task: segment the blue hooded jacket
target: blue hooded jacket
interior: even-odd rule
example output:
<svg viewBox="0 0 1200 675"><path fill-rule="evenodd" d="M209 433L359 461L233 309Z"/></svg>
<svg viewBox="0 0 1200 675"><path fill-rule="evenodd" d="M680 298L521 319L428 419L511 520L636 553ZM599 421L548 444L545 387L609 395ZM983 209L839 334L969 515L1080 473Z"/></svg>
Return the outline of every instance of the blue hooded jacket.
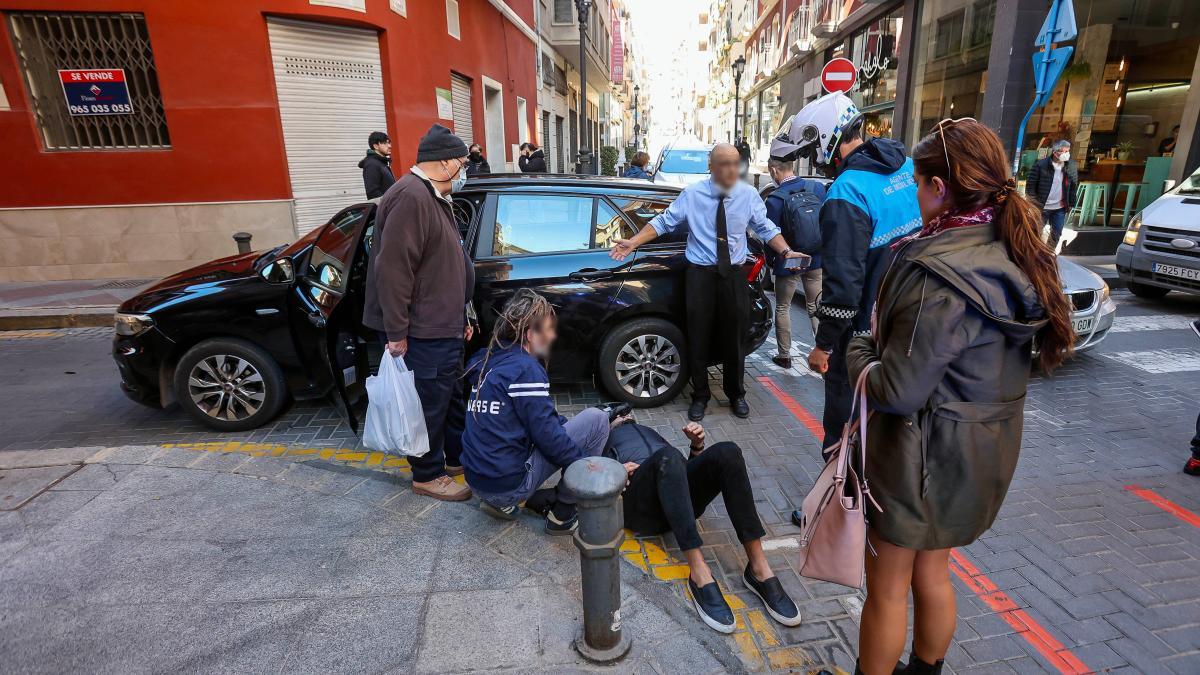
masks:
<svg viewBox="0 0 1200 675"><path fill-rule="evenodd" d="M465 374L471 389L468 397L461 459L467 484L482 492L496 494L507 493L519 487L526 474L525 464L535 449L554 465L564 469L585 454L572 440L563 428L566 420L557 413L550 392L547 372L538 360L517 344L494 350L489 357L484 349L472 357Z"/></svg>
<svg viewBox="0 0 1200 675"><path fill-rule="evenodd" d="M649 180L653 177L642 167L634 165L630 165L624 173L622 177L626 178L643 179Z"/></svg>
<svg viewBox="0 0 1200 675"><path fill-rule="evenodd" d="M892 257L890 243L917 230L922 226L913 173L913 164L902 144L891 139L870 138L847 156L836 179L829 188L821 211L823 286L818 315L820 320L815 345L825 351L832 351L848 329L855 334L870 333L870 318L881 279Z"/></svg>

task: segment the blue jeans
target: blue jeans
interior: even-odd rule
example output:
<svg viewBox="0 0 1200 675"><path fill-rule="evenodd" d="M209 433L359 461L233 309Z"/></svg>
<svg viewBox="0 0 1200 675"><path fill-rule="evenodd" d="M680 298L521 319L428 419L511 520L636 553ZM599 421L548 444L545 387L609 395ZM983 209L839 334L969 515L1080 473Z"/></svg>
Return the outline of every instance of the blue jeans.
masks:
<svg viewBox="0 0 1200 675"><path fill-rule="evenodd" d="M1051 245L1056 244L1061 237L1069 209L1064 208L1048 210L1042 212L1044 221L1051 226L1051 230L1050 241Z"/></svg>
<svg viewBox="0 0 1200 675"><path fill-rule="evenodd" d="M526 500L547 480L560 470L567 468L557 466L534 448L525 464L526 474L521 484L513 490L505 493L486 493L472 487L475 494L482 500L494 506L504 508L516 505ZM596 408L588 408L578 414L564 424L564 431L588 457L600 456L607 442L609 431L609 420L606 412ZM565 504L575 504L575 499L565 488L560 480L556 490L556 501Z"/></svg>

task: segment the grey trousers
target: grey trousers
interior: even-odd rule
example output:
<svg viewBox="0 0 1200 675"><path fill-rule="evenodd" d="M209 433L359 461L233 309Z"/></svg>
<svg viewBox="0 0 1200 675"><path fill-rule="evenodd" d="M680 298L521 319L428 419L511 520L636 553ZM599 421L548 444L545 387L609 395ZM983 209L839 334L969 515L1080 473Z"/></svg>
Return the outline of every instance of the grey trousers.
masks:
<svg viewBox="0 0 1200 675"><path fill-rule="evenodd" d="M505 508L525 501L547 480L566 467L559 467L552 463L535 448L525 463L526 475L520 486L509 492L497 494L489 494L473 488L476 496L494 506ZM610 427L607 413L597 408L588 408L568 420L563 427L568 436L589 456L600 456L607 443ZM576 501L560 482L556 490L556 498L558 502L571 504Z"/></svg>
<svg viewBox="0 0 1200 675"><path fill-rule="evenodd" d="M802 284L805 300L806 309L809 315L814 335L817 329L818 323L816 312L822 285L822 270L818 268L805 271L798 275L776 277L775 284L776 307L775 316L776 335L779 356L789 357L791 353L792 336L790 307L798 285Z"/></svg>

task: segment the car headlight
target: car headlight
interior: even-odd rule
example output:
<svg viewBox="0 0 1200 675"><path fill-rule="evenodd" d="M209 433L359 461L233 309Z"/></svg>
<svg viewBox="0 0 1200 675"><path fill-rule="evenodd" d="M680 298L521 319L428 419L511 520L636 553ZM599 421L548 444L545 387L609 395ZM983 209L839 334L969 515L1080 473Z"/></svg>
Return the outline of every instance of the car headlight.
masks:
<svg viewBox="0 0 1200 675"><path fill-rule="evenodd" d="M1138 236L1142 223L1142 216L1140 212L1131 219L1126 232L1123 238L1123 243L1129 245L1135 245L1137 242Z"/></svg>
<svg viewBox="0 0 1200 675"><path fill-rule="evenodd" d="M1100 300L1102 303L1108 300L1110 296L1110 286L1105 282L1100 292L1101 297Z"/></svg>
<svg viewBox="0 0 1200 675"><path fill-rule="evenodd" d="M140 334L153 327L153 319L147 315L117 313L114 317L114 327L117 334L121 336L132 337Z"/></svg>

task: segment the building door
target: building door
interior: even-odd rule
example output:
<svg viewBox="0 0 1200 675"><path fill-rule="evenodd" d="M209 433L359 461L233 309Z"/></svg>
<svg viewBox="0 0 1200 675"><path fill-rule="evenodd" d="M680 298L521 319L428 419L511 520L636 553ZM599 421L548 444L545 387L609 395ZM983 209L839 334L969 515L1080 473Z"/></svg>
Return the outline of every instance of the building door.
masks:
<svg viewBox="0 0 1200 675"><path fill-rule="evenodd" d="M486 154L490 158L489 162L494 166L506 167L506 149L504 143L503 92L500 84L485 77L483 90L484 94L484 110Z"/></svg>
<svg viewBox="0 0 1200 675"><path fill-rule="evenodd" d="M547 111L543 111L541 119L541 127L542 131L541 136L542 143L549 172L554 173L560 172L554 163L555 153L555 146L550 123L550 113Z"/></svg>
<svg viewBox="0 0 1200 675"><path fill-rule="evenodd" d="M454 127L453 132L469 146L474 143L473 132L472 97L471 80L456 73L451 73L452 112Z"/></svg>
<svg viewBox="0 0 1200 675"><path fill-rule="evenodd" d="M374 31L271 18L267 20L280 116L293 195L296 232L299 236L324 223L347 206L366 197L359 161L365 153L370 132L387 130L378 34Z"/></svg>
<svg viewBox="0 0 1200 675"><path fill-rule="evenodd" d="M556 116L555 123L555 145L557 153L557 160L560 173L568 173L564 158L564 118L561 116Z"/></svg>

